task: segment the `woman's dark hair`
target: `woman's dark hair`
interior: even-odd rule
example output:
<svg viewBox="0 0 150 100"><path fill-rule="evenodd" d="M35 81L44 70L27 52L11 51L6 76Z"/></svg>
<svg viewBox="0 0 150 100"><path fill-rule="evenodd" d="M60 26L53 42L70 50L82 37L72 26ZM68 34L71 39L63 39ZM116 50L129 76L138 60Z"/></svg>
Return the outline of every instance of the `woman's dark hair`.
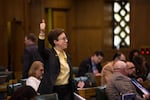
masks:
<svg viewBox="0 0 150 100"><path fill-rule="evenodd" d="M136 75L139 76L145 80L147 76L148 72L148 69L147 69L144 56L140 55L136 56L133 57L133 62L136 68Z"/></svg>
<svg viewBox="0 0 150 100"><path fill-rule="evenodd" d="M113 60L115 60L115 59L120 57L123 53L119 52L116 52L113 57Z"/></svg>
<svg viewBox="0 0 150 100"><path fill-rule="evenodd" d="M37 96L37 92L30 86L23 86L19 88L14 92L9 100L31 100L31 98L35 98L33 97Z"/></svg>
<svg viewBox="0 0 150 100"><path fill-rule="evenodd" d="M97 56L101 56L104 57L104 53L101 51L96 51L93 53Z"/></svg>
<svg viewBox="0 0 150 100"><path fill-rule="evenodd" d="M49 42L52 46L53 48L55 46L54 41L54 40L58 40L58 36L64 32L64 29L57 28L52 30L51 30L48 35L48 40Z"/></svg>
<svg viewBox="0 0 150 100"><path fill-rule="evenodd" d="M31 42L36 42L36 35L33 33L29 33L31 34L26 35L27 39L33 41Z"/></svg>
<svg viewBox="0 0 150 100"><path fill-rule="evenodd" d="M135 56L134 53L136 53L140 54L139 50L135 49L134 49L130 51L129 54L129 61L132 61L134 56Z"/></svg>

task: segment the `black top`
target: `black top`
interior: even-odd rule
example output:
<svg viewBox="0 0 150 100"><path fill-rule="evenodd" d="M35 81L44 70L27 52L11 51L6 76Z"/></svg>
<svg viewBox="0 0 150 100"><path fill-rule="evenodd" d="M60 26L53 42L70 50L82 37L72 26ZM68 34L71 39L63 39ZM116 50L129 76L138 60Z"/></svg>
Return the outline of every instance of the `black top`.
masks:
<svg viewBox="0 0 150 100"><path fill-rule="evenodd" d="M24 50L23 61L23 65L24 65L22 78L25 79L23 78L28 78L28 72L31 65L34 61L40 60L41 61L42 60L38 51L38 49L36 45L29 45L31 46L27 46Z"/></svg>

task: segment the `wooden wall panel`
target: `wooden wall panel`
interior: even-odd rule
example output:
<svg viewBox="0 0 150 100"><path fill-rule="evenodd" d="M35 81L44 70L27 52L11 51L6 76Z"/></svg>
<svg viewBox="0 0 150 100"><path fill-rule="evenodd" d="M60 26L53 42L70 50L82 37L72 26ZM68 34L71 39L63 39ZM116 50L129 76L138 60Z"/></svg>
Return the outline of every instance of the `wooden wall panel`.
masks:
<svg viewBox="0 0 150 100"><path fill-rule="evenodd" d="M42 3L43 7L48 8L69 8L73 5L70 4L72 4L72 0L42 0Z"/></svg>
<svg viewBox="0 0 150 100"><path fill-rule="evenodd" d="M132 5L131 8L131 36L132 40L131 42L133 47L140 48L143 46L148 45L150 45L150 42L147 41L150 41L150 32L149 28L150 24L150 16L149 18L150 14L149 12L150 8L150 1L148 0L132 0L131 5Z"/></svg>
<svg viewBox="0 0 150 100"><path fill-rule="evenodd" d="M0 18L3 19L0 23L0 32L2 33L0 38L3 42L0 43L0 65L3 65L14 71L21 74L23 66L22 64L22 60L24 45L24 35L29 33L25 33L27 32L31 32L31 30L37 34L38 34L39 30L39 24L41 17L41 2L38 0L16 0L2 0L0 2L0 9L1 7L0 14ZM18 77L20 77L20 76L18 73ZM28 2L31 1L33 2ZM9 28L7 27L9 26ZM25 8L26 7L28 8ZM9 25L8 24L9 22Z"/></svg>
<svg viewBox="0 0 150 100"><path fill-rule="evenodd" d="M75 11L76 9L75 13L76 21L75 26L83 28L85 27L86 28L96 28L103 27L103 23L104 15L103 8L104 4L103 6L103 1L101 0L85 0L87 1L83 0L76 0L76 2L74 6L75 6Z"/></svg>
<svg viewBox="0 0 150 100"><path fill-rule="evenodd" d="M72 26L73 28L73 30L71 32L71 40L70 40L72 44L70 44L72 48L70 48L71 55L73 60L73 65L78 66L80 66L79 65L81 61L82 60L88 57L96 50L102 50L103 38L103 22L104 17L103 8L103 1L101 0L81 0L75 0L74 2L74 6L73 10L74 14L73 21L74 21ZM74 52L71 52L72 51Z"/></svg>
<svg viewBox="0 0 150 100"><path fill-rule="evenodd" d="M0 22L0 34L1 32L0 41L1 39L0 46L0 65L8 66L8 50L11 51L11 65L14 66L14 70L19 73L22 71L22 66L21 59L24 47L24 35L32 32L38 35L39 29L39 23L41 19L46 17L46 9L51 8L52 10L57 9L66 10L66 30L69 36L69 45L68 50L71 55L73 62L72 60L74 66L78 66L81 61L85 58L89 56L96 50L100 50L104 51L105 57L105 61L111 60L112 56L116 50L112 48L112 15L111 2L105 2L105 0L0 0L0 18L2 19ZM149 14L150 6L150 0L131 0L131 21L130 25L131 27L131 47L124 49L120 49L125 53L127 57L129 52L133 47L139 49L142 47L150 46L150 33L149 29L150 23L150 17L149 19L150 13ZM12 29L11 36L11 47L12 48L8 49L8 44L9 36L7 26L8 22L14 22Z"/></svg>
<svg viewBox="0 0 150 100"><path fill-rule="evenodd" d="M28 25L29 23L28 28L28 32L24 34L33 33L35 33L38 37L39 31L39 23L41 22L42 18L45 18L41 16L41 11L42 7L41 9L42 5L41 7L42 3L41 5L41 0L29 0L31 1L27 3L28 7L27 5L28 9L27 13L28 15L28 20L27 18L28 22Z"/></svg>

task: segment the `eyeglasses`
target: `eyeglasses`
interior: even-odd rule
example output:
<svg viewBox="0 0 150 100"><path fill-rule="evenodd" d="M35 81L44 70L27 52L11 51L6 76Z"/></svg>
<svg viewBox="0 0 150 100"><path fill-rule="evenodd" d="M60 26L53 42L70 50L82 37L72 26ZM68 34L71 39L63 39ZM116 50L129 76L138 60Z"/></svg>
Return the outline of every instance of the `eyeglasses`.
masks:
<svg viewBox="0 0 150 100"><path fill-rule="evenodd" d="M66 37L62 37L64 38L60 38L57 40L64 40L65 41L69 39Z"/></svg>

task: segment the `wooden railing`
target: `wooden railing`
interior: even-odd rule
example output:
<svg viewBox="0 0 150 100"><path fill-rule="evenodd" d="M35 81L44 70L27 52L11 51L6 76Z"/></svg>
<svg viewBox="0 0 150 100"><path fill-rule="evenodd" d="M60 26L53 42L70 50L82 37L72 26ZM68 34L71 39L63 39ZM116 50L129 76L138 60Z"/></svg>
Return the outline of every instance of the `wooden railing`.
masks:
<svg viewBox="0 0 150 100"><path fill-rule="evenodd" d="M79 87L78 92L78 94L83 97L87 100L91 100L92 97L96 97L96 88L94 87L90 87L92 88L84 88L80 89Z"/></svg>

